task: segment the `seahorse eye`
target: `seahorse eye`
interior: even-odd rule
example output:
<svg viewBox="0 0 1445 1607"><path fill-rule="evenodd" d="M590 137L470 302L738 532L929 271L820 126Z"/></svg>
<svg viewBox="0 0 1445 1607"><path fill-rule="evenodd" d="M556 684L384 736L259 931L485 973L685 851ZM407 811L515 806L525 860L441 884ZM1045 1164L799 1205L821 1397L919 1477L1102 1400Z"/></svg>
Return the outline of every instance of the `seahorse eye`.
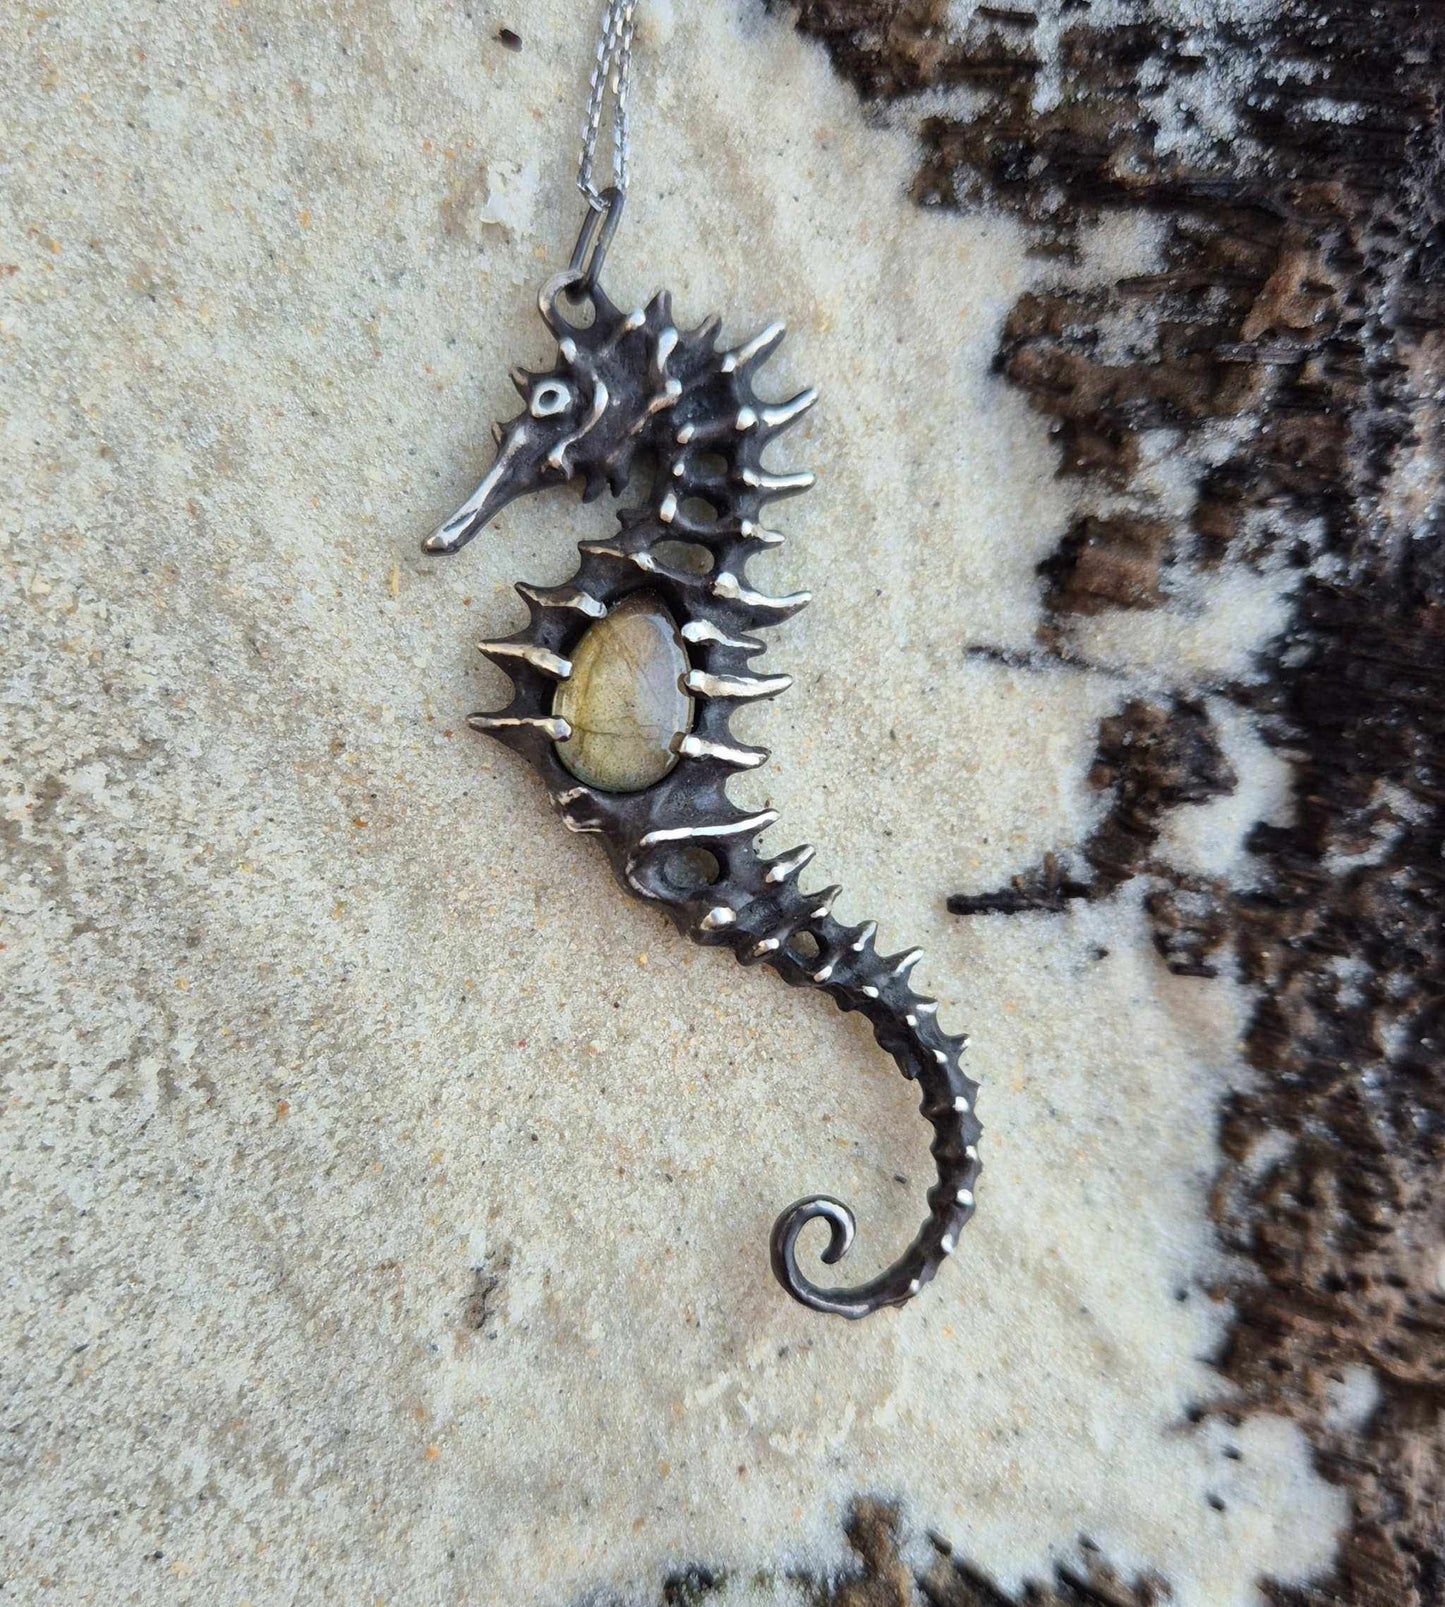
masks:
<svg viewBox="0 0 1445 1607"><path fill-rule="evenodd" d="M529 410L534 418L551 417L564 411L571 405L573 398L571 389L563 380L549 379L539 384L533 392L529 404Z"/></svg>

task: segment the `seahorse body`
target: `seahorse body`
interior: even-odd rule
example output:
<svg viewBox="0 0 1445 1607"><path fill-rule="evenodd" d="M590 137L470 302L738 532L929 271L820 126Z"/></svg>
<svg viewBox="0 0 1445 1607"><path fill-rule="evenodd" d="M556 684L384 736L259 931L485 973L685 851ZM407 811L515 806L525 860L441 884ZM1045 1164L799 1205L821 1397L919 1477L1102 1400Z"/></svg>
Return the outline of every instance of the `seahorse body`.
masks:
<svg viewBox="0 0 1445 1607"><path fill-rule="evenodd" d="M746 562L783 539L763 522L767 503L808 489L812 475L765 470L763 448L816 400L812 390L777 405L756 396L753 377L784 336L778 323L736 348L718 349L716 320L680 333L666 292L626 315L598 289L568 272L543 287L539 309L558 343L558 367L546 374L513 373L527 411L495 432L498 459L476 493L426 544L431 552L456 551L513 496L577 478L588 497L627 486L639 451L652 461L652 482L643 503L621 509L614 540L580 544L581 563L570 582L556 587L517 586L531 613L526 628L480 649L511 676L515 694L504 710L472 716L470 723L526 757L541 774L568 829L600 835L624 890L660 905L695 942L731 948L741 963L769 965L790 985L822 988L844 1011L861 1011L905 1076L918 1082L937 1169L927 1220L909 1248L880 1275L853 1289L819 1288L798 1269L797 1244L803 1226L816 1218L829 1225L824 1262L838 1262L851 1244L855 1223L849 1208L825 1196L800 1200L781 1215L772 1232L772 1265L787 1292L816 1310L854 1318L909 1300L948 1257L972 1212L979 1165L975 1085L959 1067L966 1040L940 1031L934 1001L915 994L907 978L921 951L879 955L873 923L844 927L829 913L839 888L804 893L798 876L815 852L807 845L768 859L756 841L778 816L739 810L725 795L729 775L764 763L768 751L741 744L729 729L737 705L783 692L789 677L759 675L753 662L764 646L747 633L785 620L806 604L809 594L769 597L749 585ZM637 792L609 792L579 782L558 755L570 732L553 709L580 636L622 599L644 588L657 596L679 623L689 662L683 683L694 699L693 725L674 742L678 762L661 780ZM675 561L675 542L707 553L705 573ZM574 321L563 306L567 293L581 292Z"/></svg>

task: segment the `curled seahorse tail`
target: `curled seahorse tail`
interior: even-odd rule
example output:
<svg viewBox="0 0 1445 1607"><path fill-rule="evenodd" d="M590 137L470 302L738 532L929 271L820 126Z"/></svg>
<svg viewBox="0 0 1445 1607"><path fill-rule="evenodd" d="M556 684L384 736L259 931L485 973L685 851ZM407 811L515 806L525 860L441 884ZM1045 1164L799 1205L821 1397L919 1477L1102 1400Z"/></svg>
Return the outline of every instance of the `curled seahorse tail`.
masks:
<svg viewBox="0 0 1445 1607"><path fill-rule="evenodd" d="M793 1203L778 1219L771 1235L771 1262L779 1283L794 1299L816 1311L857 1319L886 1306L906 1303L951 1255L974 1208L980 1127L973 1107L977 1088L959 1065L967 1039L943 1032L936 1022L936 1001L916 994L908 979L922 951L880 955L874 947L876 924L844 925L831 915L839 887L809 893L799 888L798 872L811 856L810 848L764 859L748 834L727 850L723 876L709 891L712 907L673 911L698 941L729 947L744 964L763 963L794 987L819 988L843 1011L857 1011L869 1018L876 1040L921 1092L920 1112L932 1127L936 1182L927 1195L928 1216L908 1249L879 1275L852 1288L822 1287L807 1277L798 1266L798 1244L804 1229L815 1220L826 1224L829 1236L820 1258L831 1266L848 1254L857 1225L850 1207L829 1196L810 1196Z"/></svg>
<svg viewBox="0 0 1445 1607"><path fill-rule="evenodd" d="M830 1196L814 1196L797 1201L779 1216L772 1232L771 1255L774 1274L784 1289L796 1300L815 1311L857 1320L889 1305L904 1305L935 1272L943 1256L930 1257L919 1241L900 1260L877 1277L855 1287L824 1288L813 1283L797 1267L796 1246L803 1229L814 1220L828 1223L830 1239L819 1258L831 1266L846 1256L857 1226L851 1208Z"/></svg>
<svg viewBox="0 0 1445 1607"><path fill-rule="evenodd" d="M829 1196L812 1196L797 1201L781 1214L774 1226L771 1238L772 1267L777 1280L792 1297L812 1309L853 1319L865 1316L876 1307L856 1291L822 1288L814 1284L798 1269L795 1246L801 1233L811 1221L820 1220L829 1224L829 1243L819 1254L826 1264L835 1264L846 1255L856 1231L856 1220L848 1205Z"/></svg>
<svg viewBox="0 0 1445 1607"><path fill-rule="evenodd" d="M892 1265L870 1280L852 1287L823 1287L813 1282L799 1268L796 1249L804 1229L815 1220L827 1224L828 1239L819 1259L833 1266L847 1255L855 1235L856 1220L849 1206L829 1196L812 1196L796 1201L778 1217L771 1236L771 1263L777 1280L794 1299L814 1310L851 1319L861 1318L888 1305L904 1305L937 1271L956 1246L959 1233L972 1214L979 1166L977 1146L980 1128L972 1107L976 1087L958 1069L957 1058L966 1040L949 1038L935 1029L919 1031L925 1021L931 1025L932 1002L910 995L902 1000L887 999L885 992L892 962L872 957L875 964L859 967L875 981L856 978L831 990L840 1008L865 1010L873 1021L877 1040L891 1053L905 1075L922 1086L921 1112L934 1128L933 1153L938 1179L928 1195L929 1215L912 1244Z"/></svg>

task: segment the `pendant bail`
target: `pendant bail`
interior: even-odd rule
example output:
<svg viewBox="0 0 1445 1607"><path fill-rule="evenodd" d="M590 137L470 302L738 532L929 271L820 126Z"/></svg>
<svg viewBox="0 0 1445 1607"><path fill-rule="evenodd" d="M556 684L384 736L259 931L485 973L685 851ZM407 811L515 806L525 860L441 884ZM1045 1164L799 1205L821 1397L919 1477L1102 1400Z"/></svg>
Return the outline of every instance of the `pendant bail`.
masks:
<svg viewBox="0 0 1445 1607"><path fill-rule="evenodd" d="M615 184L601 191L603 206L599 208L590 204L573 249L568 270L574 295L586 295L594 289L621 216L626 194Z"/></svg>

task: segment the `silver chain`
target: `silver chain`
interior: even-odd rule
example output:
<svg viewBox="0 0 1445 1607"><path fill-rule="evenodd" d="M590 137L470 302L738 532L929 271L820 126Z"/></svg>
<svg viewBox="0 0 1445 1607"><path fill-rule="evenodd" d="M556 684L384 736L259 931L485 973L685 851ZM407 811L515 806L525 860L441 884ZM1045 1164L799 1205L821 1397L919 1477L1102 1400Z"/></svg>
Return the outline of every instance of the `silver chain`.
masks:
<svg viewBox="0 0 1445 1607"><path fill-rule="evenodd" d="M611 95L613 159L611 188L621 197L626 195L629 175L630 147L628 100L636 0L608 0L590 80L589 102L582 132L582 143L577 185L590 207L600 212L608 210L608 200L594 180L597 147L606 103Z"/></svg>

